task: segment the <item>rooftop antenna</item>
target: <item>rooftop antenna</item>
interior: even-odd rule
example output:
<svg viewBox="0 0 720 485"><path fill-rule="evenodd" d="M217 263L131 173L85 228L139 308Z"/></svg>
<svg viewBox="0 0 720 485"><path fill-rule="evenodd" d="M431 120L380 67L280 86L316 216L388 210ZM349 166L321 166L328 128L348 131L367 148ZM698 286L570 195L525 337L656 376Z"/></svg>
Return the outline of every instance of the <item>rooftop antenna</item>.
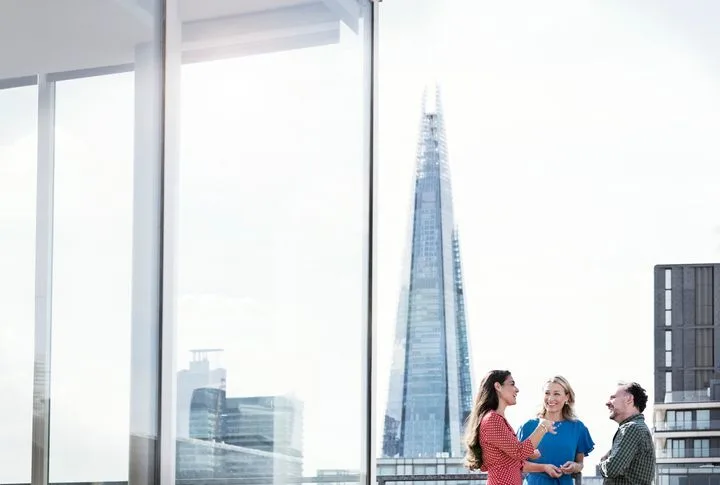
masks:
<svg viewBox="0 0 720 485"><path fill-rule="evenodd" d="M425 86L423 92L423 114L434 114L438 112L440 107L440 102L439 98L440 94L440 88L437 81L430 81L425 83Z"/></svg>
<svg viewBox="0 0 720 485"><path fill-rule="evenodd" d="M192 358L191 362L199 362L208 361L208 354L213 353L223 352L225 349L213 348L207 349L191 349Z"/></svg>

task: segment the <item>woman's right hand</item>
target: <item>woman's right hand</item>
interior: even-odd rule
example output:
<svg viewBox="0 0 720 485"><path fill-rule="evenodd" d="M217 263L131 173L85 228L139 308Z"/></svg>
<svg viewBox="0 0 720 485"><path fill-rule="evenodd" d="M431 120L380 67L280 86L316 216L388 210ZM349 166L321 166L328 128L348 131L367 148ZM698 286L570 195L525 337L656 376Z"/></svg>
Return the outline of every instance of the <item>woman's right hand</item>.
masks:
<svg viewBox="0 0 720 485"><path fill-rule="evenodd" d="M544 466L544 472L553 478L558 478L563 475L562 471L557 467L551 464L547 464L545 465Z"/></svg>
<svg viewBox="0 0 720 485"><path fill-rule="evenodd" d="M556 434L555 425L554 427L554 422L544 418L540 418L538 426L543 427L544 427L545 431L552 434Z"/></svg>

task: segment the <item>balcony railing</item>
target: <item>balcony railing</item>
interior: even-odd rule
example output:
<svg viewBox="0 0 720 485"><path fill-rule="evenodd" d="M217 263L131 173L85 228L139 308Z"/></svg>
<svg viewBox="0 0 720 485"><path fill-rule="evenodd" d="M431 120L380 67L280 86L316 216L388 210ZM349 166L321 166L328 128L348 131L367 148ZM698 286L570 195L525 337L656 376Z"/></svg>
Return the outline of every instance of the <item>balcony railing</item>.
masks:
<svg viewBox="0 0 720 485"><path fill-rule="evenodd" d="M701 420L699 421L671 422L661 421L655 423L655 431L702 431L715 430L720 431L720 420Z"/></svg>
<svg viewBox="0 0 720 485"><path fill-rule="evenodd" d="M387 485L395 483L412 482L473 482L473 484L485 485L487 481L487 475L483 473L467 473L465 474L456 474L416 475L381 475L377 476L378 485ZM573 476L575 485L582 485L583 478L581 474L574 474ZM589 481L585 485L590 485L595 482Z"/></svg>
<svg viewBox="0 0 720 485"><path fill-rule="evenodd" d="M471 482L475 485L485 485L488 476L484 473L467 473L462 474L412 475L383 475L377 476L377 485L390 485L394 483L419 482ZM229 478L183 479L176 480L176 485L270 485L278 482L277 477L256 477L252 478L242 477ZM326 484L349 485L360 483L360 475L351 473L345 474L316 476L306 477L283 477L280 482L293 485L308 484ZM93 482L54 482L49 485L128 485L127 481L95 481ZM601 484L603 480L599 477L586 477L585 485ZM579 473L573 476L576 485L583 485L583 477ZM0 485L31 485L26 483L0 483Z"/></svg>
<svg viewBox="0 0 720 485"><path fill-rule="evenodd" d="M674 391L665 393L664 404L696 402L706 402L711 400L710 387L705 389L684 391Z"/></svg>
<svg viewBox="0 0 720 485"><path fill-rule="evenodd" d="M661 459L690 458L720 458L720 448L688 448L684 449L656 449L656 458Z"/></svg>

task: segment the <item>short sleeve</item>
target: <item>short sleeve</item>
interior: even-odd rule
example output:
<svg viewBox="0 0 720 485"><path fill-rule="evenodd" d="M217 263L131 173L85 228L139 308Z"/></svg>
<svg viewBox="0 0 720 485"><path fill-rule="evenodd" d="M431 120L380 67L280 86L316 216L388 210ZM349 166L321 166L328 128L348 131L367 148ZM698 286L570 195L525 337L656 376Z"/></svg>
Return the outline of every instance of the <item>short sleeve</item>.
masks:
<svg viewBox="0 0 720 485"><path fill-rule="evenodd" d="M581 453L585 456L588 456L590 452L592 452L594 448L594 443L588 430L586 426L580 421L578 421L579 430L578 439L577 449L577 453Z"/></svg>
<svg viewBox="0 0 720 485"><path fill-rule="evenodd" d="M534 431L537 428L539 420L537 419L531 419L526 422L518 429L517 434L518 440L522 442L530 436Z"/></svg>

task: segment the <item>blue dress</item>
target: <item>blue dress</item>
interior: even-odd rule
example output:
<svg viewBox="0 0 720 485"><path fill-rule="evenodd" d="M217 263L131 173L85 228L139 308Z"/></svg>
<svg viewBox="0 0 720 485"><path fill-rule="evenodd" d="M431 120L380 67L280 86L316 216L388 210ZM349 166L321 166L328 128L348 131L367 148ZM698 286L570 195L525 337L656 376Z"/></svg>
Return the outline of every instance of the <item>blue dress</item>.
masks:
<svg viewBox="0 0 720 485"><path fill-rule="evenodd" d="M546 433L538 447L541 454L539 459L530 461L535 463L546 464L552 464L559 467L569 461L575 461L576 453L582 453L585 457L593 450L594 444L587 428L580 420L564 420L555 423L556 434ZM528 473L523 483L527 485L573 485L572 475L563 475L558 478L553 478L544 472ZM528 420L518 431L518 440L526 440L539 424L539 418Z"/></svg>

